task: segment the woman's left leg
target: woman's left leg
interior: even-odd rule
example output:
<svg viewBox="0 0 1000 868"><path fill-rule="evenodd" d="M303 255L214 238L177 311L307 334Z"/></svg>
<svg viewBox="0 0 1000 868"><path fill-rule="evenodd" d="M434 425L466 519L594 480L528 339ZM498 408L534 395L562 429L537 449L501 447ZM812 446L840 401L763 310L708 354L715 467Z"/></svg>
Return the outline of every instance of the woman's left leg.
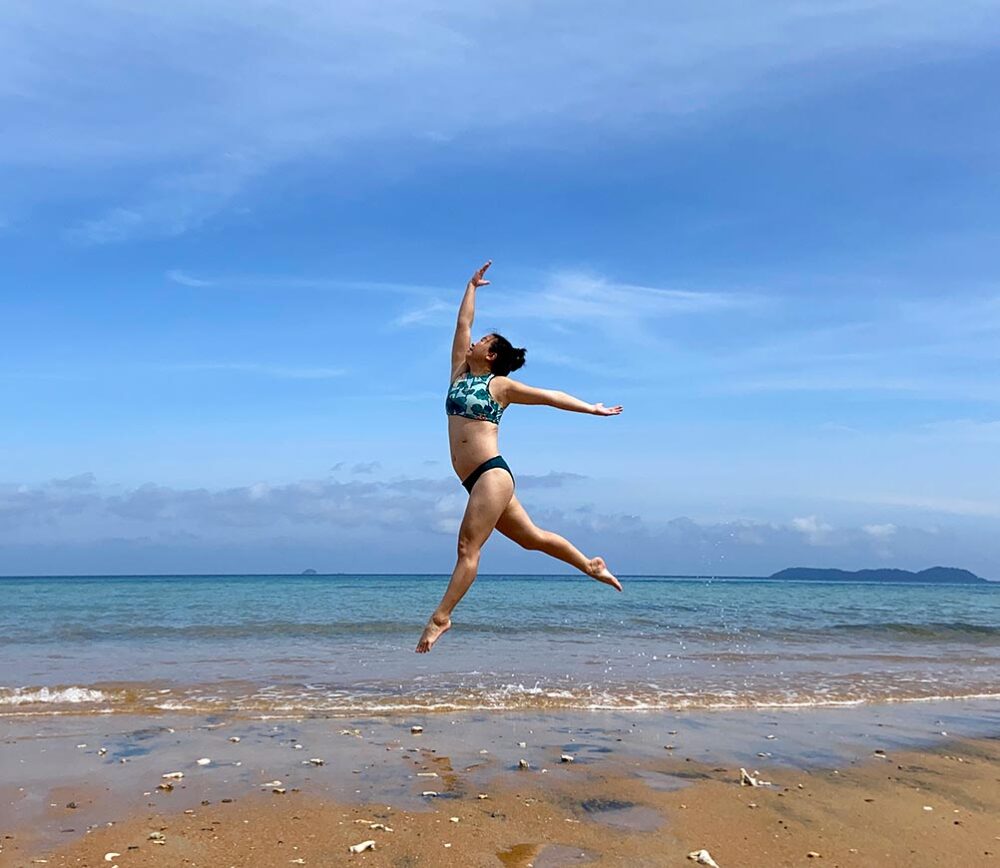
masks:
<svg viewBox="0 0 1000 868"><path fill-rule="evenodd" d="M524 548L539 551L565 562L595 579L622 591L621 585L615 576L609 571L603 558L599 557L588 558L566 539L556 533L538 528L514 495L495 526L497 530Z"/></svg>

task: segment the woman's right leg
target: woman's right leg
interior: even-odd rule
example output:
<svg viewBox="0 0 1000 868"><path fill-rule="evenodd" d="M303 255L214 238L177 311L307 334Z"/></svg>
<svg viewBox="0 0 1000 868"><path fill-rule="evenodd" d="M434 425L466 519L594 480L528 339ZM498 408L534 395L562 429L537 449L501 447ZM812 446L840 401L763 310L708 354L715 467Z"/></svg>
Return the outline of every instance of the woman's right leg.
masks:
<svg viewBox="0 0 1000 868"><path fill-rule="evenodd" d="M538 528L532 521L524 508L514 495L496 525L496 529L526 549L539 551L565 562L595 579L622 591L621 586L616 577L608 570L602 557L588 558L583 554L565 538L556 533Z"/></svg>
<svg viewBox="0 0 1000 868"><path fill-rule="evenodd" d="M513 495L514 483L510 473L500 468L495 468L485 472L473 486L459 532L457 561L448 587L441 601L429 620L415 650L419 653L427 653L444 632L450 628L450 614L471 586L477 575L481 550Z"/></svg>

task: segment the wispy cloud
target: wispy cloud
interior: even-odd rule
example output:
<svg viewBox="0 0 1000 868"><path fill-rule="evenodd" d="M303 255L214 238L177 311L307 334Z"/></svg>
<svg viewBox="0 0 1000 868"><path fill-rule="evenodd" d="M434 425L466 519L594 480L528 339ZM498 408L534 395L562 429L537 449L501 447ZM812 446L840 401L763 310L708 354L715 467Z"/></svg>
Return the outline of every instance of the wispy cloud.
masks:
<svg viewBox="0 0 1000 868"><path fill-rule="evenodd" d="M391 321L391 326L397 328L403 328L432 322L436 323L440 318L450 315L453 319L457 312L457 303L448 304L435 298L419 308L407 312L398 316Z"/></svg>
<svg viewBox="0 0 1000 868"><path fill-rule="evenodd" d="M341 368L285 366L254 363L226 363L206 362L202 363L190 363L161 366L160 370L179 372L215 372L253 375L284 379L316 380L337 378L345 375L346 370Z"/></svg>
<svg viewBox="0 0 1000 868"><path fill-rule="evenodd" d="M624 326L629 330L643 330L647 323L672 317L747 310L761 307L767 300L760 294L750 291L706 291L637 285L615 281L599 274L574 271L556 270L537 278L537 284L526 290L481 292L478 298L478 321L487 321L495 318L527 320L550 327L570 327L584 325L615 329ZM458 299L449 303L434 298L419 307L405 313L393 320L394 325L417 325L440 326L453 320L457 309ZM569 357L554 352L550 359L568 361Z"/></svg>
<svg viewBox="0 0 1000 868"><path fill-rule="evenodd" d="M203 287L209 287L213 285L212 281L197 278L177 269L167 271L166 275L169 280L180 285L194 288Z"/></svg>
<svg viewBox="0 0 1000 868"><path fill-rule="evenodd" d="M902 507L916 511L960 516L996 518L1000 516L1000 500L987 500L930 495L886 493L888 494L862 495L851 498L857 502L883 506Z"/></svg>
<svg viewBox="0 0 1000 868"><path fill-rule="evenodd" d="M763 299L749 291L744 293L690 290L639 285L617 282L600 275L569 271L559 271L550 274L538 292L523 292L504 297L504 311L506 316L544 319L563 323L636 321L690 314L701 314L756 307Z"/></svg>
<svg viewBox="0 0 1000 868"><path fill-rule="evenodd" d="M151 234L174 235L188 231L234 203L248 183L279 165L325 153L339 159L373 143L488 146L491 131L504 129L503 146L586 143L588 130L672 129L677 123L819 86L838 77L895 63L901 55L991 46L1000 27L995 9L986 3L882 2L816 5L787 2L750 6L731 0L707 8L678 3L639 5L626 16L611 14L605 3L584 6L563 0L541 4L393 1L377 4L247 4L229 0L136 7L118 0L93 0L61 9L55 20L43 4L12 0L4 6L0 40L0 97L5 98L5 134L0 145L0 165L99 171L116 180L139 169L147 183L115 182L116 201L74 228L76 240L103 244ZM807 67L809 75L779 75L785 69ZM559 52L552 52L551 33L559 32Z"/></svg>

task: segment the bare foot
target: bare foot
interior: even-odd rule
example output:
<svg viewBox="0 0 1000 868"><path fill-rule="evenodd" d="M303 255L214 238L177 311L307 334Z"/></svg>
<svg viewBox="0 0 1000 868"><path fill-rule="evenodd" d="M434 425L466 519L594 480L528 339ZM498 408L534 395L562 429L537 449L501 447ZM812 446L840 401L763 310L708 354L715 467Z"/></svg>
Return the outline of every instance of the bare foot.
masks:
<svg viewBox="0 0 1000 868"><path fill-rule="evenodd" d="M432 615L425 628L415 649L416 653L425 653L429 652L435 643L451 626L450 618Z"/></svg>
<svg viewBox="0 0 1000 868"><path fill-rule="evenodd" d="M622 586L616 577L609 571L603 558L599 557L590 559L587 572L592 578L609 585L613 587L620 592L622 591Z"/></svg>

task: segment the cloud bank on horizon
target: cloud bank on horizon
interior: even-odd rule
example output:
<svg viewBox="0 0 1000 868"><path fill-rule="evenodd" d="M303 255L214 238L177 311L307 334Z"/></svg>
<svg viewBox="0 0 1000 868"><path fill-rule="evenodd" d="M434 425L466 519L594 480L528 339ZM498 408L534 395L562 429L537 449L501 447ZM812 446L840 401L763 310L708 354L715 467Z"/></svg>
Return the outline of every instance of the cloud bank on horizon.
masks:
<svg viewBox="0 0 1000 868"><path fill-rule="evenodd" d="M0 534L13 572L244 568L269 557L275 570L302 545L326 566L446 570L460 499L448 481L441 382L456 304L467 273L492 256L494 284L481 294L477 330L500 329L529 350L524 380L627 407L611 422L517 407L505 418L503 448L519 479L551 481L525 488L525 502L542 517L583 535L580 545L620 553L622 572L767 572L795 562L847 567L952 563L999 579L1000 277L997 266L1000 120L988 99L1000 79L1000 9L995 4L885 1L678 4L516 3L398 2L376 4L180 2L157 8L94 0L58 10L16 0L0 9L1 249L7 272L0 395L8 412L0 469ZM372 561L407 524L414 561ZM530 569L520 554L498 544L495 563Z"/></svg>

